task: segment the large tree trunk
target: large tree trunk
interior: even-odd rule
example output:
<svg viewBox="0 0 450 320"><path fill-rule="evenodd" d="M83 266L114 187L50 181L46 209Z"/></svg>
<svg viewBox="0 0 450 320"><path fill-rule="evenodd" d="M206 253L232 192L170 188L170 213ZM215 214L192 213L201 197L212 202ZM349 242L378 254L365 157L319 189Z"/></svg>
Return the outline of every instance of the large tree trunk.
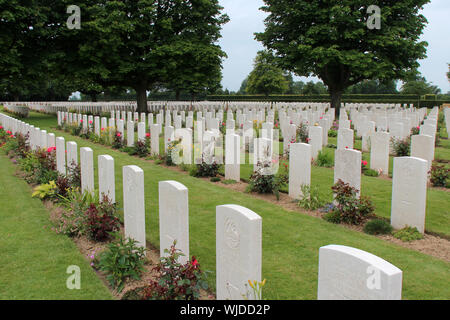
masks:
<svg viewBox="0 0 450 320"><path fill-rule="evenodd" d="M342 96L342 92L343 91L330 89L331 101L331 107L335 109L335 118L339 120L340 114L341 100Z"/></svg>
<svg viewBox="0 0 450 320"><path fill-rule="evenodd" d="M135 88L137 101L137 108L136 112L142 113L142 112L146 113L147 111L147 86L145 82L142 82L139 86Z"/></svg>
<svg viewBox="0 0 450 320"><path fill-rule="evenodd" d="M180 89L176 89L175 93L176 91L176 100L179 101L180 99L180 94L181 90Z"/></svg>

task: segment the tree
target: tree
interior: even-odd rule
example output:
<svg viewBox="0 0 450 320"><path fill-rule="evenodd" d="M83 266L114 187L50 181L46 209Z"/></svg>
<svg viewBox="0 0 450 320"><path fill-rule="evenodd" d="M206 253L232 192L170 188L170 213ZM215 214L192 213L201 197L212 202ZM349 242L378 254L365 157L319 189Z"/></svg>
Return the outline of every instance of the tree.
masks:
<svg viewBox="0 0 450 320"><path fill-rule="evenodd" d="M288 89L288 81L285 74L282 69L275 65L273 61L273 56L267 51L259 51L254 62L254 68L251 72L248 77L247 89L246 91L251 94L264 94L267 96L270 94L285 93Z"/></svg>
<svg viewBox="0 0 450 320"><path fill-rule="evenodd" d="M183 73L184 80L190 75L190 83L183 85L193 92L198 87L209 87L217 83L217 67L213 70L211 60L220 67L222 53L214 43L219 39L221 25L227 21L227 16L220 13L222 8L216 0L207 1L199 0L147 0L131 1L106 0L86 1L86 20L83 14L81 33L86 37L79 47L79 61L87 61L90 78L103 87L115 86L132 88L136 91L138 112L145 112L147 108L147 91L156 84L165 83L169 86L171 81L173 87L179 87L179 72ZM206 76L205 70L208 66L213 75L211 79ZM184 71L180 66L189 66ZM200 64L208 60L205 67ZM220 57L212 57L212 52ZM181 44L188 46L183 48Z"/></svg>
<svg viewBox="0 0 450 320"><path fill-rule="evenodd" d="M347 88L346 93L355 94L393 94L398 93L397 88L397 82L394 80L389 80L383 82L379 80L364 80L357 84L351 86Z"/></svg>
<svg viewBox="0 0 450 320"><path fill-rule="evenodd" d="M237 93L237 94L241 95L245 95L247 93L246 89L247 91L248 79L248 75L242 82L240 87Z"/></svg>
<svg viewBox="0 0 450 320"><path fill-rule="evenodd" d="M414 94L418 95L433 94L439 94L441 91L438 87L433 85L430 83L428 83L424 77L420 77L419 79L411 79L405 82L402 87L402 91L400 91L404 94Z"/></svg>
<svg viewBox="0 0 450 320"><path fill-rule="evenodd" d="M322 82L320 82L314 83L313 81L309 81L304 87L302 91L302 94L309 95L314 95L325 94L327 93L327 89Z"/></svg>
<svg viewBox="0 0 450 320"><path fill-rule="evenodd" d="M264 0L265 4L261 9L269 14L265 21L265 32L256 33L256 39L262 42L266 48L273 51L281 67L300 76L318 76L328 88L331 98L331 103L339 118L341 97L345 89L365 79L377 79L384 80L405 78L412 70L416 70L419 64L416 60L426 58L426 43L418 40L427 21L418 11L430 0L402 0L394 1L372 0L313 1L303 0L292 1L288 0ZM381 29L369 29L367 23L370 16L367 12L369 5L378 5L381 9Z"/></svg>

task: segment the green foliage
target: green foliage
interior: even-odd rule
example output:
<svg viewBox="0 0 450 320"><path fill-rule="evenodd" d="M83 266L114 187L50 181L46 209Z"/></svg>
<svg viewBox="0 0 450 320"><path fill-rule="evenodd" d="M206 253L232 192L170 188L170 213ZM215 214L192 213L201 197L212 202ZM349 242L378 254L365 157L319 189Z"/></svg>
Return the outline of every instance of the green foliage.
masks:
<svg viewBox="0 0 450 320"><path fill-rule="evenodd" d="M379 175L378 171L368 168L366 168L362 173L366 176L374 177L378 177Z"/></svg>
<svg viewBox="0 0 450 320"><path fill-rule="evenodd" d="M288 89L288 83L282 70L273 63L273 59L271 55L268 51L259 51L255 59L253 71L249 74L246 92L253 94L257 94L261 93L266 95L286 92Z"/></svg>
<svg viewBox="0 0 450 320"><path fill-rule="evenodd" d="M216 177L219 171L219 169L220 165L215 162L209 164L205 162L200 163L202 164L196 164L196 169L192 170L192 174L196 177Z"/></svg>
<svg viewBox="0 0 450 320"><path fill-rule="evenodd" d="M441 90L438 87L431 84L426 81L424 77L420 77L416 79L412 79L405 82L402 87L402 93L405 94L415 94L419 95L436 94L440 93Z"/></svg>
<svg viewBox="0 0 450 320"><path fill-rule="evenodd" d="M398 157L409 156L410 150L410 145L411 141L410 138L402 139L391 138L391 145L395 156Z"/></svg>
<svg viewBox="0 0 450 320"><path fill-rule="evenodd" d="M339 224L342 222L342 218L339 211L335 210L334 210L327 213L323 216L323 219L331 223L338 224Z"/></svg>
<svg viewBox="0 0 450 320"><path fill-rule="evenodd" d="M57 187L54 181L51 181L47 184L43 184L38 186L34 188L34 193L33 191L32 197L37 197L41 199L42 200L54 198L57 196Z"/></svg>
<svg viewBox="0 0 450 320"><path fill-rule="evenodd" d="M36 184L46 184L52 181L56 181L58 174L56 170L55 151L48 152L44 150L36 150L25 153L25 157L19 160L19 165L25 176L25 180L29 183Z"/></svg>
<svg viewBox="0 0 450 320"><path fill-rule="evenodd" d="M298 205L303 208L309 210L316 210L323 206L325 202L320 196L319 189L317 186L312 187L309 185L305 185L305 184L301 186L302 196L302 198L298 201Z"/></svg>
<svg viewBox="0 0 450 320"><path fill-rule="evenodd" d="M333 192L335 196L335 200L337 204L334 210L335 212L333 216L336 220L341 222L350 224L359 225L372 215L374 211L374 207L371 201L366 197L361 196L358 200L357 195L358 190L352 187L348 184L339 179L332 187ZM337 218L337 214L339 214L339 218Z"/></svg>
<svg viewBox="0 0 450 320"><path fill-rule="evenodd" d="M221 181L220 177L213 177L209 180L212 182L217 182Z"/></svg>
<svg viewBox="0 0 450 320"><path fill-rule="evenodd" d="M430 171L430 181L434 187L447 187L448 185L447 181L450 177L450 169L449 169L444 165L433 164Z"/></svg>
<svg viewBox="0 0 450 320"><path fill-rule="evenodd" d="M329 130L328 135L328 137L337 137L337 131L335 130Z"/></svg>
<svg viewBox="0 0 450 320"><path fill-rule="evenodd" d="M201 269L197 260L193 255L191 260L182 265L179 261L179 258L185 255L178 249L176 249L176 240L173 244L170 249L164 249L166 256L160 258L160 263L154 269L157 273L157 280L151 280L148 286L143 290L143 299L150 300L198 300L200 296L200 289L204 290L208 289L208 284L206 280L206 275Z"/></svg>
<svg viewBox="0 0 450 320"><path fill-rule="evenodd" d="M279 171L276 175L271 172L271 162L263 162L265 163L258 162L256 170L252 174L248 185L246 191L249 192L256 192L262 194L273 193L276 197L278 201L279 197L279 192L282 186L286 185L289 181L289 177L287 168L283 172Z"/></svg>
<svg viewBox="0 0 450 320"><path fill-rule="evenodd" d="M230 179L226 180L222 180L222 183L227 185L231 184L235 184L238 182L235 180Z"/></svg>
<svg viewBox="0 0 450 320"><path fill-rule="evenodd" d="M333 167L334 163L334 161L332 155L324 150L320 150L318 154L316 161L315 159L315 164L320 167Z"/></svg>
<svg viewBox="0 0 450 320"><path fill-rule="evenodd" d="M383 2L381 18L381 29L368 29L367 22L369 15L367 11L368 5L373 4L354 0L342 2L337 5L327 4L317 1L264 0L265 6L261 9L269 14L265 20L265 32L256 33L256 39L262 42L267 49L273 51L281 68L288 70L300 76L308 76L315 75L322 79L332 95L332 106L336 108L337 116L339 112L341 96L345 89L365 79L387 80L392 79L406 79L419 65L417 60L425 57L426 43L419 40L427 21L419 11L429 0Z"/></svg>
<svg viewBox="0 0 450 320"><path fill-rule="evenodd" d="M84 193L81 193L79 188L70 187L67 191L67 196L59 196L61 199L61 205L65 210L60 215L56 217L55 226L54 230L59 233L72 237L80 236L86 234L87 227L86 220L86 212L91 205L92 204L97 205L99 201L96 195L86 190Z"/></svg>
<svg viewBox="0 0 450 320"><path fill-rule="evenodd" d="M423 239L423 235L414 227L415 228L408 226L404 228L393 232L394 237L403 241L404 242L409 242L411 241Z"/></svg>
<svg viewBox="0 0 450 320"><path fill-rule="evenodd" d="M303 143L308 143L309 140L308 135L308 125L304 124L306 123L301 122L299 126L297 128L296 133L297 141Z"/></svg>
<svg viewBox="0 0 450 320"><path fill-rule="evenodd" d="M119 231L120 229L120 222L116 212L117 210L116 204L113 204L106 195L103 195L102 201L99 204L91 203L87 210L85 214L86 224L86 231L87 235L91 240L98 241L104 241L109 239L112 232Z"/></svg>
<svg viewBox="0 0 450 320"><path fill-rule="evenodd" d="M142 273L144 264L146 260L145 253L146 249L144 247L138 246L137 242L133 239L129 238L125 240L123 237L118 237L117 241L109 244L107 250L101 253L99 259L99 266L100 270L106 273L106 277L110 284L120 292L123 290L124 284L126 279L131 278L136 280L140 280L140 274Z"/></svg>
<svg viewBox="0 0 450 320"><path fill-rule="evenodd" d="M369 221L364 225L363 231L368 234L374 235L383 234L390 234L392 231L392 227L388 221L381 219L374 219Z"/></svg>

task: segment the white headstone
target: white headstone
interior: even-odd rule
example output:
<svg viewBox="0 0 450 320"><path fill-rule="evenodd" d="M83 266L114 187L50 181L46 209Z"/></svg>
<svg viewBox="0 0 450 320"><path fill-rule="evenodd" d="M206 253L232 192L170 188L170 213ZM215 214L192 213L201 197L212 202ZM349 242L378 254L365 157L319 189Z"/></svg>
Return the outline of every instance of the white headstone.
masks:
<svg viewBox="0 0 450 320"><path fill-rule="evenodd" d="M427 184L427 170L428 164L426 160L413 157L398 157L394 159L392 190L391 223L394 228L401 229L407 226L416 227L420 233L424 233L425 227L426 202Z"/></svg>
<svg viewBox="0 0 450 320"><path fill-rule="evenodd" d="M317 296L319 300L401 300L402 286L402 271L388 262L370 253L351 247L339 245L330 245L319 248L319 255L318 290Z"/></svg>
<svg viewBox="0 0 450 320"><path fill-rule="evenodd" d="M244 207L236 205L222 205L216 207L216 291L218 300L240 300L249 292L248 281L261 281L262 251L262 221L261 217L252 211Z"/></svg>
<svg viewBox="0 0 450 320"><path fill-rule="evenodd" d="M352 187L358 190L358 198L360 194L361 184L361 163L362 155L361 151L350 149L335 150L335 153L334 184L341 180L345 183L347 183Z"/></svg>
<svg viewBox="0 0 450 320"><path fill-rule="evenodd" d="M163 257L169 255L164 252L165 249L169 249L176 239L176 248L180 250L184 255L179 258L178 262L183 264L190 260L189 251L189 218L188 195L188 189L180 183L175 181L159 181L159 218L160 240L160 256Z"/></svg>
<svg viewBox="0 0 450 320"><path fill-rule="evenodd" d="M144 186L144 173L142 169L134 165L133 165L123 167L123 191L124 213L125 237L129 237L137 241L138 246L146 247L145 218L145 209Z"/></svg>
<svg viewBox="0 0 450 320"><path fill-rule="evenodd" d="M312 146L308 144L302 143L295 143L290 145L289 162L289 197L296 199L300 199L302 195L301 186L304 185L310 185L311 177L311 158Z"/></svg>
<svg viewBox="0 0 450 320"><path fill-rule="evenodd" d="M106 195L111 202L111 203L115 203L115 181L114 160L112 156L106 155L98 155L98 168L99 190L99 198L101 202L103 199L103 195Z"/></svg>
<svg viewBox="0 0 450 320"><path fill-rule="evenodd" d="M93 194L94 188L94 179L93 156L93 150L88 147L81 147L80 150L80 155L81 177L81 192L87 191Z"/></svg>

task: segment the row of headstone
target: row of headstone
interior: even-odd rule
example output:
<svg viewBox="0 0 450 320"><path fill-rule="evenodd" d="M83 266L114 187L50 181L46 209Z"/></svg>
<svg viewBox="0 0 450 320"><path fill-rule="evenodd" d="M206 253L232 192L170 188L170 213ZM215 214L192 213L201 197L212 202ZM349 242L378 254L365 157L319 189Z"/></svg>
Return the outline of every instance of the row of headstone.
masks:
<svg viewBox="0 0 450 320"><path fill-rule="evenodd" d="M217 299L234 299L253 298L249 293L247 285L248 281L261 281L262 257L262 218L249 209L236 205L221 205L216 208L216 277ZM319 249L318 299L401 299L402 271L386 261L367 252L353 248L342 246L330 245ZM175 181L160 181L159 186L160 255L176 240L178 246L186 256L179 262L186 262L189 256L189 224L188 191L186 187ZM135 239L140 246L146 246L145 219L144 175L142 168L132 165L123 167L123 191L125 236ZM99 189L114 198L114 159L106 154L98 157L99 177ZM93 191L93 151L89 148L80 148L80 157L82 172L82 183L86 191ZM407 167L399 165L405 172L399 175L394 186L402 184L402 176L411 177L409 170L415 170L414 164L407 159L398 158L394 165L395 169L400 161L409 161ZM11 120L0 114L0 122L5 128L24 133L16 129L22 128L21 124L11 124L17 120ZM67 145L68 152L67 161L77 161L77 144L71 140ZM312 148L309 144L292 144L292 155L310 152ZM343 162L358 150L336 150L337 155L343 154ZM63 137L57 137L57 153L60 157L64 146ZM426 161L412 158L415 163L420 162L425 169ZM310 163L309 156L304 156L304 163ZM298 171L295 175L302 176ZM408 181L410 186L415 184Z"/></svg>

